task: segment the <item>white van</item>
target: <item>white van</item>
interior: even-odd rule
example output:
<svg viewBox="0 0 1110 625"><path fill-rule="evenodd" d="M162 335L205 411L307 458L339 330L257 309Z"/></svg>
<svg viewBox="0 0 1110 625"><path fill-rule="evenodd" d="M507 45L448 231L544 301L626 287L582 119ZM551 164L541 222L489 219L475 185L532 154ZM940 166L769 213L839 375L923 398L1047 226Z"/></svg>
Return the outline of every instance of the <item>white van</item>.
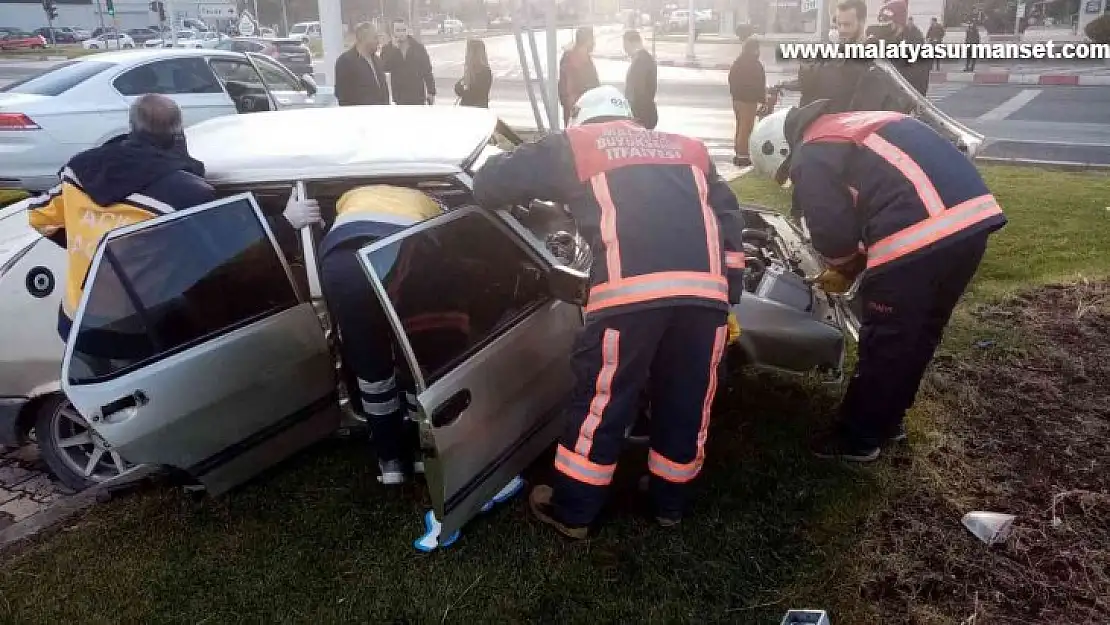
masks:
<svg viewBox="0 0 1110 625"><path fill-rule="evenodd" d="M312 22L305 22L294 24L289 32L288 37L299 39L307 43L311 39L317 39L321 38L321 25L317 20Z"/></svg>

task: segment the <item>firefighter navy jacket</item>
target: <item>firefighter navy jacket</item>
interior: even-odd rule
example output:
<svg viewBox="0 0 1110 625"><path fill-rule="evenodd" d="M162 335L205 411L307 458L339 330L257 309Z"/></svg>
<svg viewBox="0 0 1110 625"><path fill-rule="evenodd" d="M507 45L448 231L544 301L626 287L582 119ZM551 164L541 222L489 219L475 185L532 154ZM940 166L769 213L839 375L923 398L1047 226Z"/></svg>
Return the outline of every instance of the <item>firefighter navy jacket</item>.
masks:
<svg viewBox="0 0 1110 625"><path fill-rule="evenodd" d="M489 158L474 179L474 197L479 204L489 208L523 204L535 199L566 203L594 252L589 302L584 312L591 317L642 308L676 305L701 305L728 310L730 299L729 283L734 284L731 301L738 301L743 265L741 234L744 224L735 195L717 173L702 142L688 137L648 130L629 120L616 120L578 126L517 148L514 152Z"/></svg>
<svg viewBox="0 0 1110 625"><path fill-rule="evenodd" d="M973 164L954 145L920 121L900 113L873 111L822 115L803 127L792 130L789 118L786 131L793 149L790 168L795 213L804 214L815 249L833 266L844 265L858 259L859 252L866 248L867 269L874 274L904 260L942 249L952 243L974 235L996 231L1006 224L1005 216Z"/></svg>

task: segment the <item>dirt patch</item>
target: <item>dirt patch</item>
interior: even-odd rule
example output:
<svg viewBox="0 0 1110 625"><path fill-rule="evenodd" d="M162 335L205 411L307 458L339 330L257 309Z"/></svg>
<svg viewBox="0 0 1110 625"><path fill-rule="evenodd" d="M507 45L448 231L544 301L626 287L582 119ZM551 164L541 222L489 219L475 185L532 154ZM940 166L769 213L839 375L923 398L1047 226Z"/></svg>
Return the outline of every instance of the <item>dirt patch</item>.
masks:
<svg viewBox="0 0 1110 625"><path fill-rule="evenodd" d="M915 457L896 504L869 521L868 556L860 567L862 596L877 603L884 622L981 624L986 622L1057 623L1102 623L1110 612L1110 282L1044 287L999 304L976 307L971 313L986 335L999 337L999 341L979 341L969 352L938 357L920 403L934 422L927 440ZM959 524L960 516L974 509L1016 514L1014 534L1006 544L991 547L981 544Z"/></svg>

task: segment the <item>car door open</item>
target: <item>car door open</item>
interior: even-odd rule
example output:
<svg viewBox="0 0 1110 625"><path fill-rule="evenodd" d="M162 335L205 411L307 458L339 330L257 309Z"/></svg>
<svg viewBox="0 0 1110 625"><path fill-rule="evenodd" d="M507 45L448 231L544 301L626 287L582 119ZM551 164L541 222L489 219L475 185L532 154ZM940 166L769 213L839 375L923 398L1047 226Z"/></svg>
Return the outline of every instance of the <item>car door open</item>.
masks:
<svg viewBox="0 0 1110 625"><path fill-rule="evenodd" d="M133 463L167 465L191 474L217 496L311 443L332 433L340 419L335 400L335 373L323 331L310 303L296 290L288 267L252 195L242 194L110 232L96 250L62 363L62 389L108 449Z"/></svg>
<svg viewBox="0 0 1110 625"><path fill-rule="evenodd" d="M463 208L418 225L361 249L359 257L392 325L412 379L418 410L426 473L433 506L445 537L461 527L495 494L549 446L559 433L563 406L573 384L568 355L582 322L580 307L554 299L549 277L559 270L551 259L497 216L472 208Z"/></svg>

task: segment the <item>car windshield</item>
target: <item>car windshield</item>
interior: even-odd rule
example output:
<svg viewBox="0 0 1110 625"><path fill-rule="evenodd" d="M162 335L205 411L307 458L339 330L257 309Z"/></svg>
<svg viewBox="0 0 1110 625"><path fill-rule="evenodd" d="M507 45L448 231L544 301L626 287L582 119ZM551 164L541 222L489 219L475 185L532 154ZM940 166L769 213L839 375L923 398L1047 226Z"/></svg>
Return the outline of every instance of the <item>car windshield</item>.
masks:
<svg viewBox="0 0 1110 625"><path fill-rule="evenodd" d="M76 86L91 77L111 67L113 63L74 60L64 62L45 72L8 85L0 88L0 92L47 96L57 96Z"/></svg>

